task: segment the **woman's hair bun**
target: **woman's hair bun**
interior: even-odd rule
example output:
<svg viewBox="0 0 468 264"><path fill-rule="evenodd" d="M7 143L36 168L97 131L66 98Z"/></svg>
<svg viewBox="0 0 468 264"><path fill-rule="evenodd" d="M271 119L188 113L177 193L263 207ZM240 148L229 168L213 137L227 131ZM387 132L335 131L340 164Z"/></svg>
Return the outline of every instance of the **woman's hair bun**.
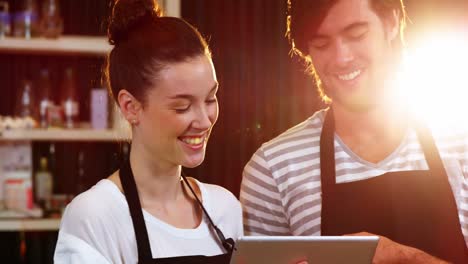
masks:
<svg viewBox="0 0 468 264"><path fill-rule="evenodd" d="M162 16L162 12L156 0L116 0L116 1L113 7L111 17L108 28L108 37L110 45L118 45L121 41L126 39L127 37L137 25L146 20L156 19Z"/></svg>

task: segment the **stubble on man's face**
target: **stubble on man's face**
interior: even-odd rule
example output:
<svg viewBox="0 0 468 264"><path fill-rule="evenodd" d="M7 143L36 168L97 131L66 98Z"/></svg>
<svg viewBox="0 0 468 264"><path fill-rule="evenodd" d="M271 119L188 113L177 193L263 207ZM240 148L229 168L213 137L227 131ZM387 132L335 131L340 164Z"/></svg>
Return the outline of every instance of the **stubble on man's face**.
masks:
<svg viewBox="0 0 468 264"><path fill-rule="evenodd" d="M334 104L339 104L351 111L367 111L380 105L385 98L386 81L389 71L393 54L388 29L378 15L363 0L341 0L330 9L328 14L317 30L321 42L316 42L321 44L326 43L326 45L317 47L312 40L309 49L313 64L313 74L320 89L333 100ZM346 30L351 27L351 31Z"/></svg>

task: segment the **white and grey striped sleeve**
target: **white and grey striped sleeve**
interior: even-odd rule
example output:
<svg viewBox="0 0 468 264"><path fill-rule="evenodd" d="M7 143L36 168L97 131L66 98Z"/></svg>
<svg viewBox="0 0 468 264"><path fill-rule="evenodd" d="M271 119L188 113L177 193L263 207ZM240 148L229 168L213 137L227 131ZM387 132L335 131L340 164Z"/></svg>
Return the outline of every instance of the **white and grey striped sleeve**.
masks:
<svg viewBox="0 0 468 264"><path fill-rule="evenodd" d="M462 148L459 152L463 153L459 156L461 156L462 176L463 176L462 180L461 197L461 212L459 212L461 219L461 224L463 233L467 247L468 247L468 134L464 134Z"/></svg>
<svg viewBox="0 0 468 264"><path fill-rule="evenodd" d="M243 173L243 177L241 186L240 199L243 211L244 231L246 235L291 235L287 217L285 213L280 193L275 180L272 175L261 147L252 157L245 167Z"/></svg>

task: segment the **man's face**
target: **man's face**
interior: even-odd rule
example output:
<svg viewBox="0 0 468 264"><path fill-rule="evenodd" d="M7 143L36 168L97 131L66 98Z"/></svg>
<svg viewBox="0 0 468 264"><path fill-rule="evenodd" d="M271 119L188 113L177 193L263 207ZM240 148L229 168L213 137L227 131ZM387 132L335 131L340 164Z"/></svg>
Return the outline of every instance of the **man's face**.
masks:
<svg viewBox="0 0 468 264"><path fill-rule="evenodd" d="M332 6L317 30L311 37L309 43L309 52L316 75L321 81L325 94L333 100L334 104L339 104L349 110L354 111L368 110L380 104L384 98L384 88L389 71L393 55L391 43L398 35L398 16L392 16L384 22L371 8L369 0L340 0Z"/></svg>

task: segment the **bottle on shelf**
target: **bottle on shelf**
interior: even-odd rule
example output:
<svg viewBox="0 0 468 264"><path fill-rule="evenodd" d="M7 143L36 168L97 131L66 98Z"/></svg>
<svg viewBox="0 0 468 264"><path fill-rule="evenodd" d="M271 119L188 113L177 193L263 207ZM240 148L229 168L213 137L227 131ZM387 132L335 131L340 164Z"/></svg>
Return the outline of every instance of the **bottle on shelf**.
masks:
<svg viewBox="0 0 468 264"><path fill-rule="evenodd" d="M11 26L9 10L9 6L8 2L4 1L0 1L0 39L4 38L6 36L10 35L11 31Z"/></svg>
<svg viewBox="0 0 468 264"><path fill-rule="evenodd" d="M64 92L64 96L62 100L62 105L65 118L65 128L74 128L78 126L79 105L76 93L77 89L76 86L76 82L73 68L66 68L65 73L62 84L62 91Z"/></svg>
<svg viewBox="0 0 468 264"><path fill-rule="evenodd" d="M85 166L84 152L83 150L79 150L78 155L78 166L77 183L76 194L80 194L80 193L85 191L85 173L84 164Z"/></svg>
<svg viewBox="0 0 468 264"><path fill-rule="evenodd" d="M48 158L48 165L49 171L53 174L51 175L55 175L57 174L57 170L56 153L56 144L53 142L52 141L49 145Z"/></svg>
<svg viewBox="0 0 468 264"><path fill-rule="evenodd" d="M29 117L34 118L35 116L35 109L34 100L33 85L31 81L29 80L23 80L21 85L20 92L17 99L16 108L15 114L20 117Z"/></svg>
<svg viewBox="0 0 468 264"><path fill-rule="evenodd" d="M40 25L43 36L47 38L58 38L63 32L63 20L60 14L60 8L59 4L57 0L44 0L42 7L42 15Z"/></svg>
<svg viewBox="0 0 468 264"><path fill-rule="evenodd" d="M23 0L20 11L14 15L14 36L19 37L23 37L29 39L40 35L39 21L39 17L37 5L37 0Z"/></svg>
<svg viewBox="0 0 468 264"><path fill-rule="evenodd" d="M50 207L50 201L52 196L53 190L53 177L48 167L48 161L46 157L40 157L40 166L39 170L35 173L35 184L34 188L35 192L36 200L41 207L47 211Z"/></svg>
<svg viewBox="0 0 468 264"><path fill-rule="evenodd" d="M53 105L53 102L50 97L51 93L51 85L49 71L46 69L42 69L40 73L40 78L38 86L41 95L39 99L39 117L40 125L42 128L46 128L49 126L48 113L49 108Z"/></svg>
<svg viewBox="0 0 468 264"><path fill-rule="evenodd" d="M90 106L91 114L91 127L94 129L108 129L108 120L109 119L108 112L109 107L108 106L108 95L106 90L102 88L91 89L91 102Z"/></svg>

